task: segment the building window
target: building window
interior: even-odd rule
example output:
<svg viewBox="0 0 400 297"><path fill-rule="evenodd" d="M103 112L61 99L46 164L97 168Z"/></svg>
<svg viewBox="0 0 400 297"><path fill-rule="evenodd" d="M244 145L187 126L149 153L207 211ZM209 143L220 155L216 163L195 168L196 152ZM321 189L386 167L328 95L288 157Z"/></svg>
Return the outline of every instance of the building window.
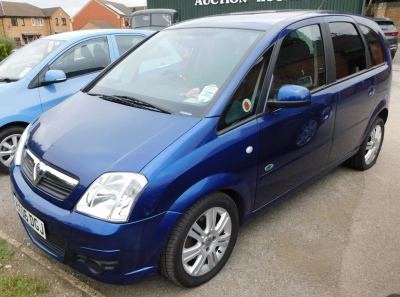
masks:
<svg viewBox="0 0 400 297"><path fill-rule="evenodd" d="M38 24L39 26L43 26L43 19L42 18L38 18Z"/></svg>
<svg viewBox="0 0 400 297"><path fill-rule="evenodd" d="M63 26L67 25L66 20L66 18L62 18L62 24Z"/></svg>
<svg viewBox="0 0 400 297"><path fill-rule="evenodd" d="M12 18L11 19L12 26L18 26L18 23L17 18L14 17Z"/></svg>
<svg viewBox="0 0 400 297"><path fill-rule="evenodd" d="M58 18L55 18L55 23L57 27L59 24Z"/></svg>
<svg viewBox="0 0 400 297"><path fill-rule="evenodd" d="M35 26L35 20L36 19L32 18L31 19L32 26Z"/></svg>
<svg viewBox="0 0 400 297"><path fill-rule="evenodd" d="M17 45L21 45L21 41L20 37L18 37L14 38L14 39Z"/></svg>
<svg viewBox="0 0 400 297"><path fill-rule="evenodd" d="M24 26L25 26L25 23L24 18L19 19L21 20L21 25Z"/></svg>

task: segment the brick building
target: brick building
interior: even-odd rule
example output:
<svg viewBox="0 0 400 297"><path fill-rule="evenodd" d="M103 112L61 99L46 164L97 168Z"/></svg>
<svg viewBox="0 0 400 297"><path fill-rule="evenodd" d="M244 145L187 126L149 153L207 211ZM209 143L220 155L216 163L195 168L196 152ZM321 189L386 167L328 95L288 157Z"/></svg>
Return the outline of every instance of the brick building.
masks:
<svg viewBox="0 0 400 297"><path fill-rule="evenodd" d="M105 21L117 28L129 28L129 18L132 10L122 4L109 1L101 0L91 0L71 19L73 30L79 30L83 28L93 28L93 23L89 24L89 22L96 21Z"/></svg>
<svg viewBox="0 0 400 297"><path fill-rule="evenodd" d="M377 17L386 17L391 19L395 24L399 32L400 30L400 3L398 2L385 2L377 5L374 9L374 16Z"/></svg>
<svg viewBox="0 0 400 297"><path fill-rule="evenodd" d="M113 29L117 28L116 26L112 24L107 21L90 21L85 24L85 25L80 28L80 30L93 29Z"/></svg>
<svg viewBox="0 0 400 297"><path fill-rule="evenodd" d="M43 9L30 4L4 1L0 1L0 36L6 36L14 39L19 44L26 44L41 37L63 32L71 31L71 25L69 16L64 10L59 7Z"/></svg>

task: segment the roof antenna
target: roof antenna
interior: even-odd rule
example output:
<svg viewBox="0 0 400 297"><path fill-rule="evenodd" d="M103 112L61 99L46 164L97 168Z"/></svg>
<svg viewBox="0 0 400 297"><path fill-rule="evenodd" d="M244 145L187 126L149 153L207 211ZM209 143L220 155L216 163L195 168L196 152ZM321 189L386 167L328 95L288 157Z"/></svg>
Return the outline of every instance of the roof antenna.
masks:
<svg viewBox="0 0 400 297"><path fill-rule="evenodd" d="M323 0L321 4L318 9L319 10L321 10L321 8L325 2L327 0Z"/></svg>

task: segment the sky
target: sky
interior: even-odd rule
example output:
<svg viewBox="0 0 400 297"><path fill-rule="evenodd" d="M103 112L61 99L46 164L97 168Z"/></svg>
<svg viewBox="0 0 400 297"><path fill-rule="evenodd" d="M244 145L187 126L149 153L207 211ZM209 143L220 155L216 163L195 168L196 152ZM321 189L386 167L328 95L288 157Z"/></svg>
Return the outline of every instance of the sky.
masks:
<svg viewBox="0 0 400 297"><path fill-rule="evenodd" d="M60 7L72 18L89 0L5 0L11 2L22 2L31 4L41 8ZM142 6L146 5L146 0L110 0L108 1L125 4L127 7Z"/></svg>

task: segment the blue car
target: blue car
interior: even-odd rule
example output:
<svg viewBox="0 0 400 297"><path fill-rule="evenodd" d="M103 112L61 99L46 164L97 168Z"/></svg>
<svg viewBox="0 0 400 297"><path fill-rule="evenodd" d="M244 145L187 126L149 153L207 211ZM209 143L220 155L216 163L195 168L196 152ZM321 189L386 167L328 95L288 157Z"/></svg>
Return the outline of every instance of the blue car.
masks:
<svg viewBox="0 0 400 297"><path fill-rule="evenodd" d="M201 285L215 276L228 260L235 245L239 227L276 202L344 162L358 170L366 170L375 165L382 145L391 89L392 63L385 37L375 22L361 16L319 11L269 11L239 13L202 18L176 24L155 34L115 63L79 92L36 119L23 133L11 168L12 196L23 225L34 243L53 257L98 280L109 283L131 282L159 272L176 284L188 287Z"/></svg>
<svg viewBox="0 0 400 297"><path fill-rule="evenodd" d="M38 40L23 47L4 60L0 64L0 172L7 173L14 156L19 138L27 125L42 113L78 91L94 78L99 72L131 47L139 43L154 32L131 30L115 29L113 30L88 30L65 33L49 36Z"/></svg>

